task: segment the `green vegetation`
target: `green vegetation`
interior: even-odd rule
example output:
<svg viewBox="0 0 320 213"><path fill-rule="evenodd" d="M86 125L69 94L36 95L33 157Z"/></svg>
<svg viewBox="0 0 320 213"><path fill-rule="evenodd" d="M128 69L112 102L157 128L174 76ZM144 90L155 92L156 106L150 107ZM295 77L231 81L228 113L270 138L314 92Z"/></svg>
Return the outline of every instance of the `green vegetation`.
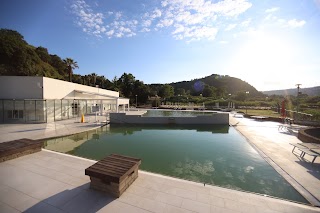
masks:
<svg viewBox="0 0 320 213"><path fill-rule="evenodd" d="M238 112L240 112L240 111L244 113L247 112L248 115L258 116L262 116L278 118L280 117L280 114L272 110L264 110L248 109L238 109Z"/></svg>
<svg viewBox="0 0 320 213"><path fill-rule="evenodd" d="M137 100L138 106L159 106L168 102L178 104L185 104L192 103L200 105L204 105L209 109L216 108L217 104L221 107L227 107L229 102L235 103L236 107L269 107L278 112L282 101L285 97L287 101L286 109L295 110L313 115L313 119L320 119L320 94L313 96L309 96L306 94L299 94L298 98L294 95L287 96L275 95L268 96L258 91L253 87L244 81L233 77L215 74L202 78L189 81L185 81L168 84L154 84L148 85L137 79L130 73L124 73L119 78L115 77L110 81L104 76L100 76L95 73L84 75L74 74L73 70L78 68L78 63L72 58L61 59L59 56L50 54L46 48L42 47L35 47L27 43L24 39L22 35L15 31L7 29L0 29L0 75L23 76L43 76L63 80L95 87L97 85L101 88L119 91L120 96L128 98L133 106ZM263 115L269 116L276 115L269 112L255 111L249 110L250 114Z"/></svg>

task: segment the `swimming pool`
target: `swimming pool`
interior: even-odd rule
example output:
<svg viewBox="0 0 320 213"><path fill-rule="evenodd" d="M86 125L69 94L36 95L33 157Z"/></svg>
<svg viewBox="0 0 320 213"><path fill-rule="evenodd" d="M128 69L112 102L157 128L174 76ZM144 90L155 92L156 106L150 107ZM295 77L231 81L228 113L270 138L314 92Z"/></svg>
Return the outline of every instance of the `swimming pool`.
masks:
<svg viewBox="0 0 320 213"><path fill-rule="evenodd" d="M116 153L141 158L142 162L140 169L147 171L194 181L239 190L243 190L267 195L300 202L308 203L293 187L268 164L246 140L242 135L237 132L234 128L227 125L185 125L181 126L175 125L115 125L113 124L96 130L82 133L66 137L49 140L46 143L45 149L66 153L91 159L99 160L112 153Z"/></svg>

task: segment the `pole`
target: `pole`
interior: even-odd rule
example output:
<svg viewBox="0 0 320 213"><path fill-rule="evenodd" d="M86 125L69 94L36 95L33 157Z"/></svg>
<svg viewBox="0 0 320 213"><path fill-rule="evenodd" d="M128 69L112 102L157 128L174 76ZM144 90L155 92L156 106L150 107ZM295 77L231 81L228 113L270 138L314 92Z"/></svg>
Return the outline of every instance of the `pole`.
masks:
<svg viewBox="0 0 320 213"><path fill-rule="evenodd" d="M136 97L136 109L137 107L137 95L135 95Z"/></svg>
<svg viewBox="0 0 320 213"><path fill-rule="evenodd" d="M246 98L249 93L249 91L246 91ZM246 105L246 115L247 113L247 103Z"/></svg>
<svg viewBox="0 0 320 213"><path fill-rule="evenodd" d="M297 88L297 111L296 109L297 113L297 119L299 116L299 100L300 88L301 84L296 84Z"/></svg>

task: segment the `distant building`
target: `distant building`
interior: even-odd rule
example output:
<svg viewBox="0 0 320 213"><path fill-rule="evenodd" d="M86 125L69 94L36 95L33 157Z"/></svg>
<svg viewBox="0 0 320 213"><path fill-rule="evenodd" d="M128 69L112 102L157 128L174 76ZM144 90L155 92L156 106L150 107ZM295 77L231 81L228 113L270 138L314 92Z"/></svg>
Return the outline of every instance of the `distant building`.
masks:
<svg viewBox="0 0 320 213"><path fill-rule="evenodd" d="M0 76L0 123L35 123L52 122L81 116L83 114L95 114L97 113L101 115L111 112L123 111L129 108L129 99L119 97L119 92L93 87L83 85L45 77L17 76Z"/></svg>

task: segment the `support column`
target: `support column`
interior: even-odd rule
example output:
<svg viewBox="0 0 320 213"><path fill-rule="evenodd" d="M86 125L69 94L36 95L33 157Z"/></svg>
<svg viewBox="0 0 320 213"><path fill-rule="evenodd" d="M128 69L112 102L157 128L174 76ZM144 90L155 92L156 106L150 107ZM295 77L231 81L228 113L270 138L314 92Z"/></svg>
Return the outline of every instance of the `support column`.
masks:
<svg viewBox="0 0 320 213"><path fill-rule="evenodd" d="M103 102L104 101L100 100L100 114L102 117L103 113Z"/></svg>
<svg viewBox="0 0 320 213"><path fill-rule="evenodd" d="M119 106L118 97L116 100L116 111L118 114L119 110Z"/></svg>

